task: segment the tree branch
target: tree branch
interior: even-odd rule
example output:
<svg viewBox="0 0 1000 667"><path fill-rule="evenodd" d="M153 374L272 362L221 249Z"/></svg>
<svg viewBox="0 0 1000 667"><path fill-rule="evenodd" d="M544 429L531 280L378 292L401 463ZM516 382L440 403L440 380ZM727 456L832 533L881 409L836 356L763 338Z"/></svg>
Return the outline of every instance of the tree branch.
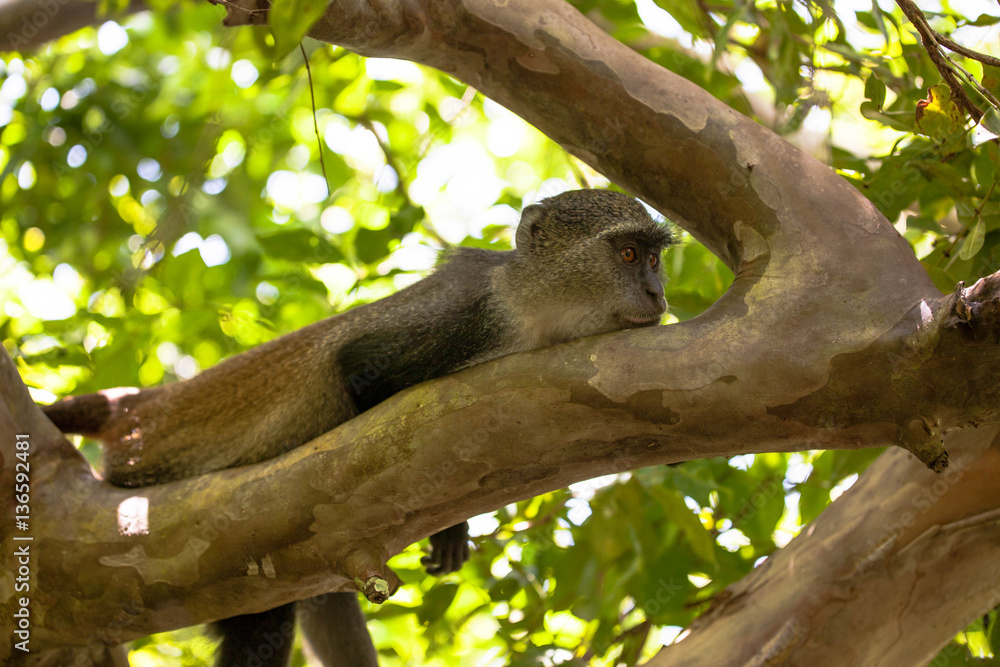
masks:
<svg viewBox="0 0 1000 667"><path fill-rule="evenodd" d="M599 30L571 6L563 2L516 0L494 9L490 3L466 3L458 10L443 2L375 3L333 2L310 36L369 55L403 58L435 67L460 79L522 116L572 153L682 225L738 273L749 260L781 263L780 275L795 275L798 261L821 263L817 270L841 274L859 259L839 235L850 228L864 236L866 245L884 245L886 254L905 256L901 239L869 202L829 168L728 107L698 87L642 57ZM930 286L909 250L905 249L917 292ZM777 242L796 248L796 256L766 256ZM819 204L828 218L822 226L810 223ZM803 182L816 183L820 188L797 188ZM438 33L457 22L461 29Z"/></svg>
<svg viewBox="0 0 1000 667"><path fill-rule="evenodd" d="M935 41L953 51L973 60L995 67L1000 67L1000 58L978 52L968 48L935 31L931 31Z"/></svg>
<svg viewBox="0 0 1000 667"><path fill-rule="evenodd" d="M726 665L787 665L791 667L839 667L846 664L921 667L930 663L946 643L982 611L1000 604L1000 572L993 566L1000 537L1000 490L994 482L1000 473L1000 426L954 433L945 441L954 455L954 465L943 475L934 475L902 451L888 451L863 474L859 482L835 502L789 544L728 590L695 623L689 636L660 652L647 666L662 667L697 664ZM723 637L740 637L738 642L720 642ZM899 591L906 591L901 603Z"/></svg>
<svg viewBox="0 0 1000 667"><path fill-rule="evenodd" d="M906 425L933 400L938 419L923 435L933 445L939 432L971 418L996 419L998 368L995 345L968 344L970 313L1000 310L995 303L966 302L959 316L954 295L916 308L927 316L922 327L899 339L916 322L908 318L873 345L824 368L797 367L794 379L780 350L770 354L742 345L715 346L703 336L716 334L703 321L607 335L505 358L406 391L308 444L264 463L169 484L133 489L113 488L92 478L79 457L65 458L34 485L32 530L36 547L47 558L38 570L35 637L42 645L92 642L100 627L115 626L118 641L351 587L351 580L395 582L384 561L407 545L467 517L596 476L691 458L810 448L853 448L897 441L909 445ZM3 382L4 406L25 404L27 393L19 382ZM867 402L854 385L862 383L897 400ZM42 436L52 432L31 409L21 410ZM0 362L5 379L14 377L12 361L4 354ZM879 366L896 339L896 361ZM123 608L131 611L125 628L118 618ZM851 400L830 401L829 393L851 396ZM961 362L963 349L978 356ZM949 373L957 387L940 382ZM67 591L93 591L72 598ZM938 391L954 403L943 406ZM898 382L887 381L894 367Z"/></svg>
<svg viewBox="0 0 1000 667"><path fill-rule="evenodd" d="M955 64L939 50L937 37L927 22L922 12L912 0L896 0L897 4L919 33L924 47L930 58L949 87L953 95L958 102L974 120L978 121L983 116L982 112L969 98L953 70Z"/></svg>

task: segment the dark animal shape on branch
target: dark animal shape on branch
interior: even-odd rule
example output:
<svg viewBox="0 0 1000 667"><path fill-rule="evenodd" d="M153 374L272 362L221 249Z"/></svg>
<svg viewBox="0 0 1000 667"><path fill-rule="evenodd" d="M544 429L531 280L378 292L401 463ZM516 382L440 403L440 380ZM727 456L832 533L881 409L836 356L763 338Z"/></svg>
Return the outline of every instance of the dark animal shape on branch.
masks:
<svg viewBox="0 0 1000 667"><path fill-rule="evenodd" d="M124 487L156 484L266 460L305 443L410 386L503 356L594 334L658 324L666 308L661 275L661 252L673 241L667 227L654 221L643 206L627 195L598 189L563 193L524 209L516 235L517 250L504 252L464 248L448 251L444 263L430 276L392 296L327 319L225 361L190 380L147 390L114 390L66 399L45 408L47 416L64 431L81 433L104 442L105 478ZM302 618L306 639L325 664L361 666L378 664L354 593L337 593ZM259 614L238 616L216 624L223 637L219 665L286 665L295 615L294 603ZM430 574L457 571L469 557L466 522L431 536L431 554L423 560ZM364 591L383 600L389 591ZM278 647L267 638L285 637Z"/></svg>

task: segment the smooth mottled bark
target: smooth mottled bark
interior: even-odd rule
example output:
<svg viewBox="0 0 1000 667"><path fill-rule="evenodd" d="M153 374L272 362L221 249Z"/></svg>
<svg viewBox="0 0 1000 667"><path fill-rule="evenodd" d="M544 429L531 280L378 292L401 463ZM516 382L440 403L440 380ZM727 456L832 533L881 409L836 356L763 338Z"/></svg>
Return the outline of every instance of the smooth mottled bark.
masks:
<svg viewBox="0 0 1000 667"><path fill-rule="evenodd" d="M798 538L720 600L683 641L658 655L655 664L833 664L918 665L995 600L998 496L988 483L998 466L994 441L998 416L997 277L945 296L935 289L903 239L868 200L829 169L683 79L647 61L602 32L562 0L380 2L333 2L311 36L367 54L408 59L445 70L510 108L587 162L683 225L735 270L730 292L701 317L683 324L609 335L510 357L413 388L283 458L150 489L117 490L93 479L64 443L42 426L5 355L0 370L11 428L33 427L56 453L35 493L39 623L34 636L43 644L109 643L349 587L352 580L393 583L384 560L410 543L480 512L597 475L688 459L760 452L900 445L914 454L892 450ZM10 465L7 432L1 432L5 471ZM944 436L953 466L945 470Z"/></svg>

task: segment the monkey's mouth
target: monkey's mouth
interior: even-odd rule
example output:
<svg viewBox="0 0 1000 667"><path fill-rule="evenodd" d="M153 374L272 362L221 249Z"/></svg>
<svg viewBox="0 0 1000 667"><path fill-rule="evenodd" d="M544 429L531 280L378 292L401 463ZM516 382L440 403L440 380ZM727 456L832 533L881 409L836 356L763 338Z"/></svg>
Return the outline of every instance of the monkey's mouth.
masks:
<svg viewBox="0 0 1000 667"><path fill-rule="evenodd" d="M632 324L639 326L647 326L659 324L661 317L660 315L649 315L647 316L623 316L623 319Z"/></svg>

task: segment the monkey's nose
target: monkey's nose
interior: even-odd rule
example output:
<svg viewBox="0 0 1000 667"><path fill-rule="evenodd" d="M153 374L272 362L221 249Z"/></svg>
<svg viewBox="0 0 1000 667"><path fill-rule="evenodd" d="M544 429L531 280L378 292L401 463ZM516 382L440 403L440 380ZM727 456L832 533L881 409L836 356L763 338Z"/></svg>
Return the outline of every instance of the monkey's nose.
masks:
<svg viewBox="0 0 1000 667"><path fill-rule="evenodd" d="M665 297L662 291L656 290L651 288L647 288L646 291L658 312L661 313L665 312L667 306Z"/></svg>

